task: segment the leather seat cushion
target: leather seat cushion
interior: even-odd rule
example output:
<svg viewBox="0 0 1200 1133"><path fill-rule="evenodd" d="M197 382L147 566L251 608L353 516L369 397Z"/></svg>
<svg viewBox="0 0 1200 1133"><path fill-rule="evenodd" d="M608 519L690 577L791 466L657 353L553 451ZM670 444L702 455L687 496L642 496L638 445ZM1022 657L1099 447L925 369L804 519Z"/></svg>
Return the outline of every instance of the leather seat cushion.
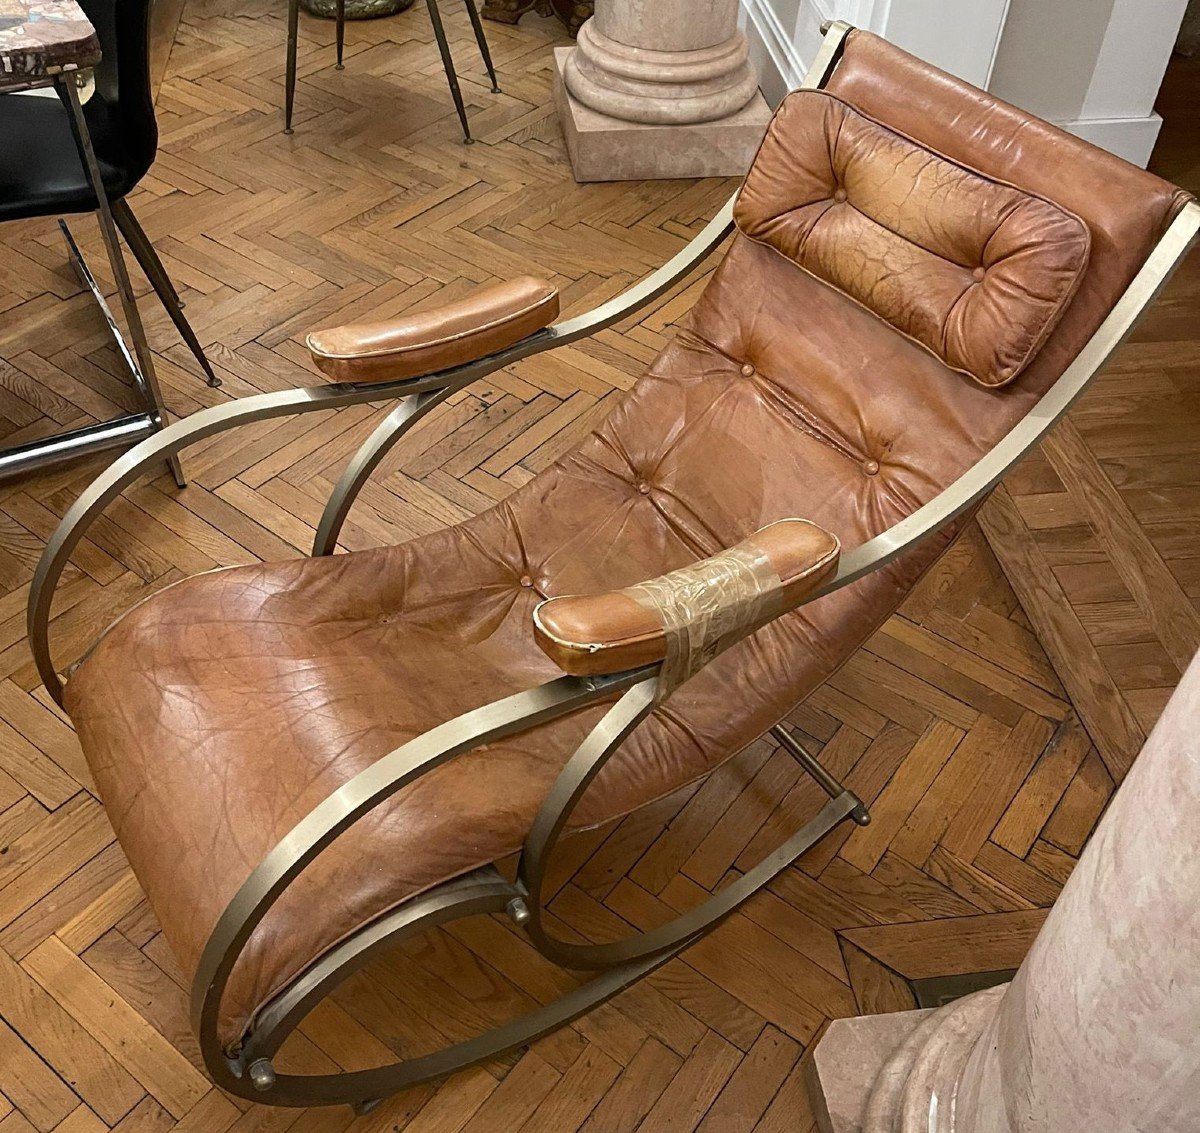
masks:
<svg viewBox="0 0 1200 1133"><path fill-rule="evenodd" d="M531 609L540 598L622 588L722 550L775 520L803 514L852 548L902 518L981 455L1030 400L1018 384L999 397L949 371L929 353L769 249L739 237L675 341L587 441L497 507L457 527L378 551L233 569L189 579L136 608L105 635L67 684L67 705L118 836L188 977L217 918L253 866L318 802L359 770L436 723L559 674L534 641ZM220 1024L223 1040L235 1041L256 1007L345 934L433 884L518 849L554 776L603 710L594 707L460 758L402 792L355 826L302 875L258 929L232 979ZM761 734L836 669L891 611L952 537L949 531L882 572L782 618L723 655L677 692L640 728L588 792L576 825L591 825L627 812L707 772ZM877 363L863 369L843 365L847 339ZM812 316L803 336L793 329L796 304Z"/></svg>
<svg viewBox="0 0 1200 1133"><path fill-rule="evenodd" d="M859 112L824 91L802 90L789 95L775 116L737 202L735 217L741 232L768 245L860 303L937 355L949 366L990 387L1008 383L1024 369L1057 324L1080 283L1088 262L1090 236L1081 219L1048 201L953 162Z"/></svg>

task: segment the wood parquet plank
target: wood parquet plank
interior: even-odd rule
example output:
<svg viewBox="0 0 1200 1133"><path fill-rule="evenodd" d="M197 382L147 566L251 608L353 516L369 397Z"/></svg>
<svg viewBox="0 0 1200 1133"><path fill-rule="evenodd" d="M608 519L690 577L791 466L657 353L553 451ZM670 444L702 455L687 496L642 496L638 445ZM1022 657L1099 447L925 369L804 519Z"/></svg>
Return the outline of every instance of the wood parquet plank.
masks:
<svg viewBox="0 0 1200 1133"><path fill-rule="evenodd" d="M1028 459L862 652L794 714L791 722L873 808L871 827L838 830L709 937L601 1009L518 1053L399 1096L360 1120L345 1109L270 1111L211 1089L198 1068L181 975L113 835L69 725L39 689L23 637L25 597L41 546L100 460L0 485L0 1133L305 1133L526 1130L530 1133L777 1133L815 1129L802 1078L801 1054L832 1016L913 1006L912 977L1016 966L1200 636L1200 265L1195 258L1043 453ZM505 93L493 97L482 80L464 12L445 13L479 145L462 148L425 12L349 25L346 71L333 72L332 26L303 16L295 136L279 133L284 14L265 0L188 0L159 89L160 156L132 202L173 276L224 387L208 390L140 276L136 279L169 405L179 414L239 396L319 381L301 339L317 323L391 315L444 302L489 279L532 271L553 277L569 314L599 304L684 246L730 191L729 181L574 184L548 97L557 24L487 27ZM322 505L347 458L390 407L362 405L324 417L266 422L191 449L185 493L160 475L130 490L79 548L56 605L54 636L62 656L75 656L114 615L156 589L195 571L306 552ZM343 546L358 549L450 525L503 499L590 431L657 353L704 283L709 267L656 301L643 319L497 373L434 411L383 462L345 528ZM687 909L758 861L823 801L789 756L762 740L703 782L563 847L550 912L559 933L607 941ZM373 1065L457 1036L554 996L577 979L538 958L510 923L480 917L411 943L354 977L307 1019L283 1057L296 1069ZM132 404L115 355L69 268L52 222L0 228L0 436L36 435L105 418ZM1176 62L1165 86L1159 168L1196 189L1200 152L1183 128L1200 82L1196 62ZM75 233L109 285L94 227L80 220Z"/></svg>

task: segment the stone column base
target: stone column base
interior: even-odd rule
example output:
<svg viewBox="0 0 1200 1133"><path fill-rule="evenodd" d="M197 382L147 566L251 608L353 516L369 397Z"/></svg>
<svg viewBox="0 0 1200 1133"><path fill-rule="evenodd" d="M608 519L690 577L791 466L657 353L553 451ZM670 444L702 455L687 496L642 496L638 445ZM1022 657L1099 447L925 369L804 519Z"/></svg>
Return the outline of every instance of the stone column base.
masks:
<svg viewBox="0 0 1200 1133"><path fill-rule="evenodd" d="M555 48L554 99L576 182L653 179L696 178L745 175L754 157L772 113L760 92L746 107L725 119L690 125L651 125L628 122L604 115L579 103L567 90L563 78L565 62L572 48Z"/></svg>
<svg viewBox="0 0 1200 1133"><path fill-rule="evenodd" d="M810 1101L821 1133L862 1133L868 1102L882 1070L933 1010L919 1010L833 1020L816 1045L804 1056L803 1065Z"/></svg>
<svg viewBox="0 0 1200 1133"><path fill-rule="evenodd" d="M834 1020L803 1062L808 1089L820 1133L939 1133L955 1129L951 1100L977 1039L991 1021L1008 984L979 991L938 1008Z"/></svg>

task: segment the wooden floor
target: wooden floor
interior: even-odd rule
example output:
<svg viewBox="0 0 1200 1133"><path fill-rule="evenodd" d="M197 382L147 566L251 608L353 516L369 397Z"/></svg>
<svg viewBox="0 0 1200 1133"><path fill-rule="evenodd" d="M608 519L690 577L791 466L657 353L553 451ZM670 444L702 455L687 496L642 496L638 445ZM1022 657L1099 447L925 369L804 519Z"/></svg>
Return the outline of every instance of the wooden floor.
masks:
<svg viewBox="0 0 1200 1133"><path fill-rule="evenodd" d="M1192 257L1137 335L1037 459L1026 461L894 619L794 719L873 808L873 825L829 838L712 936L618 999L521 1055L400 1096L354 1125L357 1130L773 1133L811 1128L799 1059L829 1017L912 1005L911 979L1015 967L1200 637L1200 257ZM143 303L170 403L179 414L232 397L316 381L301 343L307 328L453 297L482 281L532 270L555 278L573 312L606 298L677 250L730 191L719 181L575 186L548 97L553 25L488 26L505 94L487 92L461 11L445 4L479 145L461 147L423 6L393 19L349 26L346 71L333 70L332 26L303 19L296 136L280 135L283 5L255 0L191 0L159 95L162 153L133 203L167 263L225 385L208 391L152 298ZM0 1133L338 1131L352 1124L350 1110L270 1111L221 1096L200 1074L177 969L114 840L72 733L37 686L22 635L27 586L44 540L97 463L0 487ZM192 451L186 492L161 479L133 489L98 527L65 582L56 639L68 657L119 610L175 578L217 565L302 552L340 465L383 410L367 407L255 427ZM684 288L642 322L502 372L427 421L383 467L345 530L351 549L453 523L505 496L588 430L659 348L695 292ZM788 756L760 742L704 783L590 840L556 911L589 934L651 923L696 901L781 839L816 800ZM306 1069L377 1062L402 1048L407 1054L561 989L565 978L537 959L510 925L483 919L416 947L354 979L306 1025L289 1058ZM72 278L53 224L39 221L0 229L0 427L26 437L111 414L129 400L97 315ZM1171 71L1158 168L1200 189L1197 63ZM99 267L91 224L76 224Z"/></svg>

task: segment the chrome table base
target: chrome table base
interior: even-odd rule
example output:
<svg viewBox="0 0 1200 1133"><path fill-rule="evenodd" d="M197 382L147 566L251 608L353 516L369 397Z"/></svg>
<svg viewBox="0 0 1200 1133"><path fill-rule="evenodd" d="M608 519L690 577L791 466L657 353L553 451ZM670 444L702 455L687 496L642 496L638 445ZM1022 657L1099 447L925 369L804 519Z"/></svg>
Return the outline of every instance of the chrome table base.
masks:
<svg viewBox="0 0 1200 1133"><path fill-rule="evenodd" d="M67 110L74 139L98 205L96 214L132 342L132 350L65 224L60 221L76 271L98 303L118 349L130 373L144 410L98 424L73 430L0 451L0 480L24 474L49 465L142 441L166 425L166 411L118 236L113 210L106 194L80 102L76 71L53 78L53 86ZM178 456L170 455L166 464L180 488L186 484Z"/></svg>

